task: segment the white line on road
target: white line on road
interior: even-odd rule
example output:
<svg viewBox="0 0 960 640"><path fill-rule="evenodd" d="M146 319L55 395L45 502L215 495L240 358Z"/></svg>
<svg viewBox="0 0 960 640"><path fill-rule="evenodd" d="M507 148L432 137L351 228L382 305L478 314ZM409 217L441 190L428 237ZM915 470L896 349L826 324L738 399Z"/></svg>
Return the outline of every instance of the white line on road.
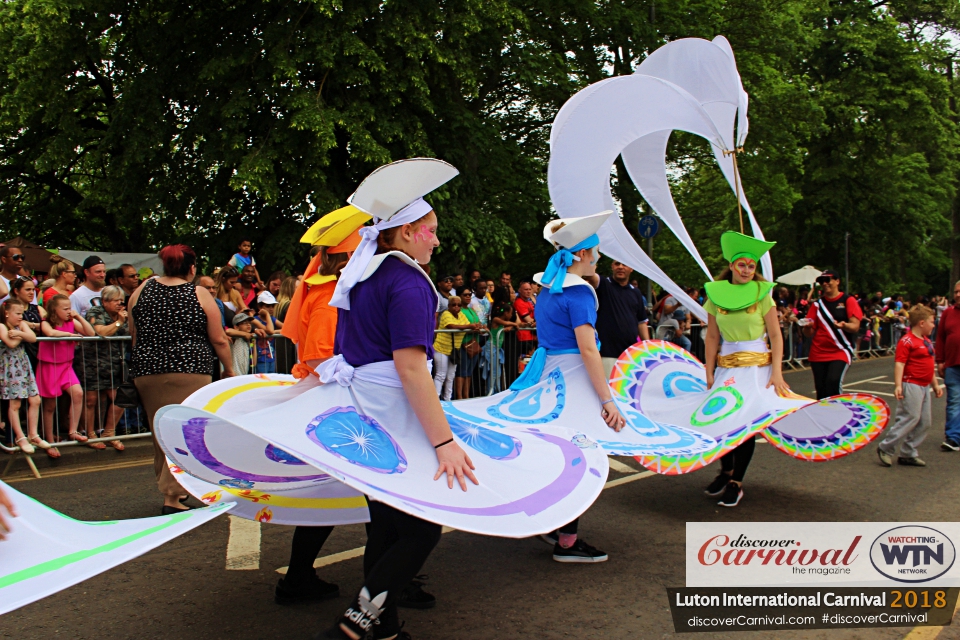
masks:
<svg viewBox="0 0 960 640"><path fill-rule="evenodd" d="M229 516L229 536L226 551L226 570L259 570L261 530L259 522L233 516Z"/></svg>
<svg viewBox="0 0 960 640"><path fill-rule="evenodd" d="M362 556L366 547L356 548L322 557L317 559L314 563L315 568L325 566L339 562ZM645 471L643 472L636 472L612 481L605 482L604 489L605 489L653 476L658 474L651 471ZM282 574L286 574L288 566L277 568L276 572ZM442 533L447 533L455 530L449 527L443 527ZM614 462L611 458L609 462Z"/></svg>
<svg viewBox="0 0 960 640"><path fill-rule="evenodd" d="M880 376L868 379L861 380L854 382L848 383L844 386L860 385L859 384L872 382L884 379L890 377L886 375L882 375L884 376Z"/></svg>
<svg viewBox="0 0 960 640"><path fill-rule="evenodd" d="M845 386L843 390L844 393L850 392L861 393L871 395L877 395L889 397L894 398L895 396L894 394L876 391L875 390L853 389Z"/></svg>
<svg viewBox="0 0 960 640"><path fill-rule="evenodd" d="M615 471L622 473L632 474L637 472L636 469L621 462L612 457L608 457L609 467Z"/></svg>
<svg viewBox="0 0 960 640"><path fill-rule="evenodd" d="M908 634L904 636L903 640L932 640L938 637L940 633L944 628L943 626L916 626ZM955 605L954 614L955 616L957 611L960 608L960 600L959 598L956 607Z"/></svg>

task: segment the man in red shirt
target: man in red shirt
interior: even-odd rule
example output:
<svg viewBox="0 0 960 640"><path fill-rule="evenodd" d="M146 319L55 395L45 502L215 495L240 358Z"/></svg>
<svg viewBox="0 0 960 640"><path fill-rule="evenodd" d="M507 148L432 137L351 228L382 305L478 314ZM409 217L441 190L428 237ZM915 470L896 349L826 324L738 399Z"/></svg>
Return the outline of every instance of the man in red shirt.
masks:
<svg viewBox="0 0 960 640"><path fill-rule="evenodd" d="M820 289L820 297L808 310L806 318L809 322L803 328L804 335L812 338L809 360L814 377L817 399L824 398L841 394L843 377L854 356L856 340L863 314L856 298L839 291L840 277L836 271L826 269L817 279Z"/></svg>
<svg viewBox="0 0 960 640"><path fill-rule="evenodd" d="M531 327L535 326L535 301L532 297L532 285L529 281L525 281L520 284L517 297L514 301L514 307L521 326L526 326ZM521 353L528 354L534 350L536 342L536 338L531 331L520 330L517 337L520 343Z"/></svg>
<svg viewBox="0 0 960 640"><path fill-rule="evenodd" d="M960 282L956 282L953 293L954 305L944 310L936 330L935 357L938 373L944 380L947 398L945 439L941 446L943 451L960 451Z"/></svg>

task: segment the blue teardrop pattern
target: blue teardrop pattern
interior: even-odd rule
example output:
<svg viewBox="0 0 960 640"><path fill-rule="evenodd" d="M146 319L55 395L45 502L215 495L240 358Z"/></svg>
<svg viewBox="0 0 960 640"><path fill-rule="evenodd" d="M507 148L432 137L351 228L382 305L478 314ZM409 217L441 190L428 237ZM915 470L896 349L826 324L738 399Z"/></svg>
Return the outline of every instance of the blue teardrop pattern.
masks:
<svg viewBox="0 0 960 640"><path fill-rule="evenodd" d="M663 389L664 395L668 398L675 398L682 395L693 393L700 393L707 390L707 386L705 380L687 372L679 371L675 371L666 375L663 379Z"/></svg>
<svg viewBox="0 0 960 640"><path fill-rule="evenodd" d="M335 407L318 416L307 425L306 434L310 440L328 452L351 463L373 472L386 474L403 473L407 467L407 461L400 447L384 428L371 417L359 414L354 407Z"/></svg>
<svg viewBox="0 0 960 640"><path fill-rule="evenodd" d="M520 454L522 449L522 443L517 439L505 433L496 431L473 423L460 417L451 416L448 412L447 419L453 433L460 441L473 450L494 460L509 460L517 458Z"/></svg>
<svg viewBox="0 0 960 640"><path fill-rule="evenodd" d="M537 385L528 389L511 391L498 403L487 408L488 415L498 420L522 424L544 424L558 419L564 409L566 397L566 386L562 371L558 367L553 370Z"/></svg>
<svg viewBox="0 0 960 640"><path fill-rule="evenodd" d="M273 446L272 444L268 444L264 452L266 458L274 462L289 465L293 465L297 466L302 465L306 465L306 463L283 450Z"/></svg>

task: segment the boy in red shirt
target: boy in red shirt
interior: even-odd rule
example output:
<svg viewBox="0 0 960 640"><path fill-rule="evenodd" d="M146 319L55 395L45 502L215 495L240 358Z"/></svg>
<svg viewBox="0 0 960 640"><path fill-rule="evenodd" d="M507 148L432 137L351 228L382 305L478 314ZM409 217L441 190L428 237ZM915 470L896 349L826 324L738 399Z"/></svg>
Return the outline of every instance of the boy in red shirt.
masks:
<svg viewBox="0 0 960 640"><path fill-rule="evenodd" d="M891 467L893 457L897 456L899 465L924 467L926 463L918 457L917 447L921 444L931 423L931 400L928 387L932 386L933 391L938 399L944 394L934 374L934 348L929 338L934 328L933 312L925 306L918 305L908 313L911 329L897 344L895 360L895 396L898 401L895 421L878 447L878 457L882 466Z"/></svg>

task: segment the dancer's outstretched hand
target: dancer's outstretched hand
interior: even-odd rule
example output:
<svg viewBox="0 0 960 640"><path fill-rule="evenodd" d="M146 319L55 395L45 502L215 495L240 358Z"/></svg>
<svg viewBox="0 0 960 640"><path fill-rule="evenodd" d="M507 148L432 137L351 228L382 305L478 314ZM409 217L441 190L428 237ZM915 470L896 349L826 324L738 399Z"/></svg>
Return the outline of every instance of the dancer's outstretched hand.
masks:
<svg viewBox="0 0 960 640"><path fill-rule="evenodd" d="M5 510L9 516L16 517L16 512L12 502L3 489L0 489L0 540L4 540L6 537L6 533L10 532L10 526L4 515Z"/></svg>
<svg viewBox="0 0 960 640"><path fill-rule="evenodd" d="M784 397L788 395L790 391L790 386L784 381L782 374L772 373L766 387L767 388L774 386L777 393L782 397Z"/></svg>
<svg viewBox="0 0 960 640"><path fill-rule="evenodd" d="M465 476L471 480L475 485L480 485L473 472L475 467L470 458L455 441L440 447L435 451L440 465L433 480L438 480L445 472L447 476L448 488L453 488L454 476L464 492L468 489L465 480Z"/></svg>
<svg viewBox="0 0 960 640"><path fill-rule="evenodd" d="M621 431L625 425L625 420L619 411L615 403L609 403L602 405L601 416L607 425L607 426L613 429L617 432Z"/></svg>

